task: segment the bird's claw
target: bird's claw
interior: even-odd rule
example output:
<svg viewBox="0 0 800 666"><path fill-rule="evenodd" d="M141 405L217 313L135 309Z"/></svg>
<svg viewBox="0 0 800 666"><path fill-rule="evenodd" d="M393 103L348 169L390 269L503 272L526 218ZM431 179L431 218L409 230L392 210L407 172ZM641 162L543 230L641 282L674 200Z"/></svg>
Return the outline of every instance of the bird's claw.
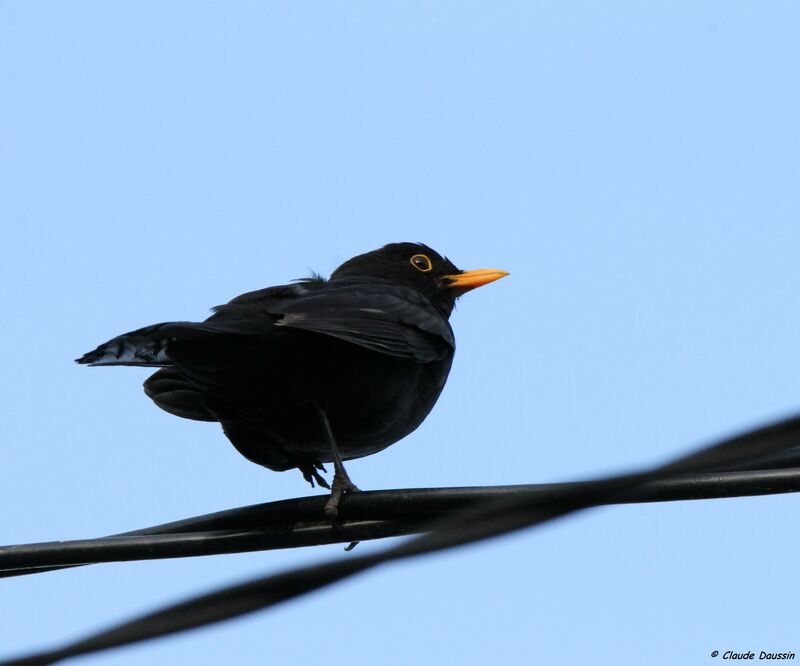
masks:
<svg viewBox="0 0 800 666"><path fill-rule="evenodd" d="M329 490L332 488L325 478L321 476L318 470L327 471L322 464L310 464L300 467L300 469L304 478L310 484L312 488L315 487L315 481L318 486Z"/></svg>
<svg viewBox="0 0 800 666"><path fill-rule="evenodd" d="M336 527L340 527L338 520L338 509L341 498L345 493L360 492L359 488L350 480L346 473L342 474L337 472L334 477L330 496L326 502L324 507L324 511L329 521Z"/></svg>

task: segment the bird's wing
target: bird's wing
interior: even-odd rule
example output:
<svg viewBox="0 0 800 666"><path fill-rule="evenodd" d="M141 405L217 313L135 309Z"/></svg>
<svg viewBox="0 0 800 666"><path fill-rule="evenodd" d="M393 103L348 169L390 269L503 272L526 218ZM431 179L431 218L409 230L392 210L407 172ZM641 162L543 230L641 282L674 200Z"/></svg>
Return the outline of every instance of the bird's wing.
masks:
<svg viewBox="0 0 800 666"><path fill-rule="evenodd" d="M214 307L214 314L200 325L207 331L244 335L263 335L269 333L279 318L279 314L272 309L282 303L295 301L318 292L325 283L320 280L307 280L294 284L275 286L239 295L226 304Z"/></svg>
<svg viewBox="0 0 800 666"><path fill-rule="evenodd" d="M169 366L174 360L167 348L174 349L174 343L219 342L219 335L260 336L275 334L275 326L309 331L338 338L383 354L427 362L447 357L455 347L454 336L448 322L423 295L411 289L388 284L342 285L320 283L285 285L248 293L214 309L215 313L204 322L168 322L150 326L118 336L78 359L79 363L98 365L132 365L158 367Z"/></svg>
<svg viewBox="0 0 800 666"><path fill-rule="evenodd" d="M427 362L444 358L453 351L455 344L451 326L423 295L411 289L390 285L344 285L338 287L329 282L326 288L302 297L275 301L265 306L268 312L282 316L274 325L305 330L338 338L380 353Z"/></svg>

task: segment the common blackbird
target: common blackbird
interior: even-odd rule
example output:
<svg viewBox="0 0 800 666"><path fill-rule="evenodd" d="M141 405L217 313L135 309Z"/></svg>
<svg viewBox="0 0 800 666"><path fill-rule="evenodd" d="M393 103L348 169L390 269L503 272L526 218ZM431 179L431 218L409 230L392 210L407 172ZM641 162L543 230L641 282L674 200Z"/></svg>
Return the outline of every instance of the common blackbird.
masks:
<svg viewBox="0 0 800 666"><path fill-rule="evenodd" d="M165 322L117 336L76 360L80 363L98 366L129 365L161 368L144 382L145 393L164 411L188 419L219 422L230 441L247 459L276 471L298 468L309 483L331 488L317 470L325 471L323 463L333 461L335 473L326 512L335 521L341 493L356 490L341 461L377 453L415 430L433 407L447 379L455 349L454 335L448 320L458 296L507 275L505 271L489 269L463 271L424 244L395 243L347 260L326 280L318 276L243 294L220 306L203 322Z"/></svg>

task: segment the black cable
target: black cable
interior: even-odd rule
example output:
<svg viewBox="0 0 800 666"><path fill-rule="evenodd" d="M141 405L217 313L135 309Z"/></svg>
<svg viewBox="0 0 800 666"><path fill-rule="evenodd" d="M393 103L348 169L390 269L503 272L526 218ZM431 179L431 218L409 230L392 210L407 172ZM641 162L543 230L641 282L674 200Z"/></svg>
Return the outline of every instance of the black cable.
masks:
<svg viewBox="0 0 800 666"><path fill-rule="evenodd" d="M121 624L64 647L5 662L1 666L28 666L50 664L68 658L170 634L270 607L385 563L479 541L526 527L535 526L580 510L606 503L615 503L637 489L646 494L658 492L653 484L670 480L679 474L703 474L727 467L746 466L764 457L794 448L800 440L800 417L795 417L727 440L674 461L642 472L617 476L576 484L559 484L538 496L502 496L482 502L439 523L427 533L376 554L349 556L330 562L267 576L197 597Z"/></svg>
<svg viewBox="0 0 800 666"><path fill-rule="evenodd" d="M0 577L16 576L86 564L225 554L370 540L423 532L431 522L497 498L547 502L547 498L555 491L579 487L586 482L483 487L367 491L350 496L344 503L342 528L334 528L323 518L321 497L309 497L244 507L103 538L18 545L0 547ZM703 499L784 493L800 491L800 472L799 468L681 475L628 490L604 503L614 504Z"/></svg>

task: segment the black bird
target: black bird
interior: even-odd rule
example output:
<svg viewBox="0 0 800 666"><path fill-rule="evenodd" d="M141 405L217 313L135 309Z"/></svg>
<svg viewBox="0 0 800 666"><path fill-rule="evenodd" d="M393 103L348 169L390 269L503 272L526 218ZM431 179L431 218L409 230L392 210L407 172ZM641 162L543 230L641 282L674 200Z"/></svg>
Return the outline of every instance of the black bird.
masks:
<svg viewBox="0 0 800 666"><path fill-rule="evenodd" d="M462 271L428 246L412 243L395 243L347 260L326 280L318 276L243 294L220 306L203 322L169 322L149 326L116 337L76 360L80 363L99 366L120 365L160 367L144 384L145 393L162 409L177 416L202 421L218 421L237 450L251 461L277 471L298 468L309 483L331 488L319 473L325 462L334 462L335 473L326 512L335 521L341 493L356 490L341 461L377 453L415 430L432 409L447 379L455 349L454 335L448 320L457 298L467 291L508 275L505 271L489 269Z"/></svg>

